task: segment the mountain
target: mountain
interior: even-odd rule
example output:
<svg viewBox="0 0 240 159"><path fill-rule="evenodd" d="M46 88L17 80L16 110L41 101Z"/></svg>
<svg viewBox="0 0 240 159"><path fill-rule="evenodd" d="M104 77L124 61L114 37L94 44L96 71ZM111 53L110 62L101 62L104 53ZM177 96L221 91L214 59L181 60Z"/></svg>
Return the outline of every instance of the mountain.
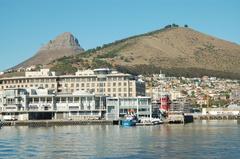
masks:
<svg viewBox="0 0 240 159"><path fill-rule="evenodd" d="M38 52L32 57L21 63L11 69L24 68L31 66L40 64L43 65L47 64L56 59L66 56L66 57L69 56L75 55L84 51L79 44L77 39L70 33L68 32L66 32L58 36L53 40L50 40L49 43L48 43L40 48Z"/></svg>
<svg viewBox="0 0 240 159"><path fill-rule="evenodd" d="M124 39L92 49L88 50L81 54L72 57L56 60L50 67L54 70L58 71L61 65L68 65L68 71L61 70L65 73L69 72L69 70L74 69L101 67L114 67L125 72L141 74L157 73L161 70L169 75L186 76L199 76L206 75L228 78L240 78L240 45L213 37L186 27L179 27L176 25L169 25L162 29Z"/></svg>

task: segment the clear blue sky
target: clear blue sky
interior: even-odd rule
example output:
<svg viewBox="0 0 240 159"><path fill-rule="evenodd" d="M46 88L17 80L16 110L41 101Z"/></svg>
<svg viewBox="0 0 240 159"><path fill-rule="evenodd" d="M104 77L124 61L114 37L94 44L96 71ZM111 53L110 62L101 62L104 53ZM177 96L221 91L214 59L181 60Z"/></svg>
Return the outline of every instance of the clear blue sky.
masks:
<svg viewBox="0 0 240 159"><path fill-rule="evenodd" d="M81 45L84 49L88 49L133 35L150 31L164 27L165 25L175 23L181 25L187 24L193 29L230 41L240 44L240 0L200 0L196 1L192 0L0 0L0 71L15 65L30 57L44 44L59 34L66 31L71 32L77 37Z"/></svg>

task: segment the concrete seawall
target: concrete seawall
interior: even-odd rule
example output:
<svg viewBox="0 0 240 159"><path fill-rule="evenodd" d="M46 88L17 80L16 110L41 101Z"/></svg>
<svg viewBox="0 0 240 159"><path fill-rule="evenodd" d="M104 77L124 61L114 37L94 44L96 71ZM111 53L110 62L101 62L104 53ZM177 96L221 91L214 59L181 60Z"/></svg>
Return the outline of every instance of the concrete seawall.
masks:
<svg viewBox="0 0 240 159"><path fill-rule="evenodd" d="M58 126L75 125L113 125L113 121L101 120L31 120L29 121L3 121L3 126L36 126Z"/></svg>
<svg viewBox="0 0 240 159"><path fill-rule="evenodd" d="M240 120L240 115L197 115L199 116L194 116L194 119L199 120Z"/></svg>

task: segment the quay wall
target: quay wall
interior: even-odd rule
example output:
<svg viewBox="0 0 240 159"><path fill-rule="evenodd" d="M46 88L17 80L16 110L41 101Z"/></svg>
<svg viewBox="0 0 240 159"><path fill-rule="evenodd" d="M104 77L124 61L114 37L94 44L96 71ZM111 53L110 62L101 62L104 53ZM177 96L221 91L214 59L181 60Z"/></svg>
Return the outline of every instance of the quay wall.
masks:
<svg viewBox="0 0 240 159"><path fill-rule="evenodd" d="M27 121L3 121L3 126L30 126L34 127L43 126L58 126L75 125L113 125L113 121L109 120L29 120Z"/></svg>
<svg viewBox="0 0 240 159"><path fill-rule="evenodd" d="M198 115L193 117L195 118L193 119L200 120L240 120L240 115Z"/></svg>

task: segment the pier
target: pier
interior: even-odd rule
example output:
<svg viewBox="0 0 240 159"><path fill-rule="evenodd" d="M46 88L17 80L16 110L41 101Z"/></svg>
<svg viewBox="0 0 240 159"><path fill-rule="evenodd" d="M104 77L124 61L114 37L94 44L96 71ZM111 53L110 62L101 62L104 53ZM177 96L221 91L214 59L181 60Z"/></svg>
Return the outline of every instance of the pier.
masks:
<svg viewBox="0 0 240 159"><path fill-rule="evenodd" d="M193 122L194 118L193 119L193 115L188 115L181 112L169 112L165 122L168 123L172 124L173 123L181 123L186 124L184 123L189 123Z"/></svg>

